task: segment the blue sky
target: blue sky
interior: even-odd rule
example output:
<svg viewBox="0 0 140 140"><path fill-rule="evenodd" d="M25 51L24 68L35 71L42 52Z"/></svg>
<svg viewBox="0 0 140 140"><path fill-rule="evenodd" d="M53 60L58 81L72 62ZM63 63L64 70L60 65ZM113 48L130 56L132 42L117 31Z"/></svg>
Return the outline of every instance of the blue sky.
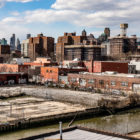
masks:
<svg viewBox="0 0 140 140"><path fill-rule="evenodd" d="M0 38L4 37L8 39L14 33L22 40L26 38L26 34L31 33L33 37L40 33L44 33L44 35L49 36L55 37L57 39L58 36L62 36L64 32L77 32L79 35L83 29L87 30L88 34L93 33L96 37L102 33L105 27L110 27L112 36L116 35L120 33L119 24L125 22L129 23L128 35L135 34L139 35L139 29L140 29L139 25L140 9L139 11L140 0L99 0L43 0L0 0Z"/></svg>

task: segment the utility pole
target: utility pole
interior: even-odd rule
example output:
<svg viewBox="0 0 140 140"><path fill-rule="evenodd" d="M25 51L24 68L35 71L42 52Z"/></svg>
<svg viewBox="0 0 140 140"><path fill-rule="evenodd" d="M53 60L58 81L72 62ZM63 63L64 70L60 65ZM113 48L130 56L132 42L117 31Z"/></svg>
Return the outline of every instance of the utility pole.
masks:
<svg viewBox="0 0 140 140"><path fill-rule="evenodd" d="M59 122L60 135L60 140L63 140L62 135L62 122Z"/></svg>

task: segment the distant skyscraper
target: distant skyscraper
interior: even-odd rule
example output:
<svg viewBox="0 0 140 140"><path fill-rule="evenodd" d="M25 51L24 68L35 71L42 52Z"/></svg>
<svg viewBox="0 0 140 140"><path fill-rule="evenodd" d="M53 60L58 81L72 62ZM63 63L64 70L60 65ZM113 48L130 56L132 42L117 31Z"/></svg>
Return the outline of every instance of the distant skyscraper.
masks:
<svg viewBox="0 0 140 140"><path fill-rule="evenodd" d="M20 51L21 50L21 46L19 38L17 38L17 47L16 45L17 49L18 50Z"/></svg>
<svg viewBox="0 0 140 140"><path fill-rule="evenodd" d="M29 39L25 40L23 40L21 44L21 55L24 57L28 57L28 53L29 45Z"/></svg>
<svg viewBox="0 0 140 140"><path fill-rule="evenodd" d="M28 40L31 36L31 34L27 34L27 38Z"/></svg>
<svg viewBox="0 0 140 140"><path fill-rule="evenodd" d="M4 38L3 38L0 40L0 44L3 45L7 45L7 40Z"/></svg>
<svg viewBox="0 0 140 140"><path fill-rule="evenodd" d="M11 50L15 50L15 42L16 38L15 40L15 35L14 33L10 39L10 42Z"/></svg>

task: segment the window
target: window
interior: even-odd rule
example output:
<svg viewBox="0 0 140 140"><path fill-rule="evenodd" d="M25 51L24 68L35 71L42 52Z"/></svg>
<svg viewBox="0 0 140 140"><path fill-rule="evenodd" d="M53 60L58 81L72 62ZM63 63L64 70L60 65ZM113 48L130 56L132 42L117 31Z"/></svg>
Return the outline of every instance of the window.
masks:
<svg viewBox="0 0 140 140"><path fill-rule="evenodd" d="M104 81L103 80L99 80L99 84L102 85L104 85Z"/></svg>
<svg viewBox="0 0 140 140"><path fill-rule="evenodd" d="M52 70L50 70L50 73L52 73Z"/></svg>
<svg viewBox="0 0 140 140"><path fill-rule="evenodd" d="M121 85L126 87L127 85L128 87L128 82L121 82Z"/></svg>
<svg viewBox="0 0 140 140"><path fill-rule="evenodd" d="M95 82L95 80L93 79L89 79L88 82L90 84L94 84Z"/></svg>
<svg viewBox="0 0 140 140"><path fill-rule="evenodd" d="M77 81L76 78L71 78L71 82L76 82Z"/></svg>
<svg viewBox="0 0 140 140"><path fill-rule="evenodd" d="M86 84L86 80L84 79L79 79L79 82L81 86L85 86Z"/></svg>
<svg viewBox="0 0 140 140"><path fill-rule="evenodd" d="M46 70L46 74L47 73L50 71Z"/></svg>
<svg viewBox="0 0 140 140"><path fill-rule="evenodd" d="M111 86L116 86L116 82L115 81L111 81Z"/></svg>

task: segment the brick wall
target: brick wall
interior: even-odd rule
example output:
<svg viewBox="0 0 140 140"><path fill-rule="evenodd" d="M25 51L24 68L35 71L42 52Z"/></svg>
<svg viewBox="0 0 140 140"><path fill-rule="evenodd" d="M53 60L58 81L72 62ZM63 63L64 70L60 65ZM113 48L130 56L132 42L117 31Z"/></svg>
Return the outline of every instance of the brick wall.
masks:
<svg viewBox="0 0 140 140"><path fill-rule="evenodd" d="M117 62L113 62L109 61L111 62L103 61L94 61L94 66L93 70L94 68L93 72L97 73L109 71L115 71L119 73L126 73L127 75L128 71L128 63Z"/></svg>
<svg viewBox="0 0 140 140"><path fill-rule="evenodd" d="M110 39L110 53L113 58L117 58L118 56L118 59L121 59L122 55L126 54L124 53L132 52L130 53L136 52L137 48L136 38L114 38Z"/></svg>
<svg viewBox="0 0 140 140"><path fill-rule="evenodd" d="M86 67L88 72L92 73L93 71L93 61L83 61L84 68L85 67Z"/></svg>
<svg viewBox="0 0 140 140"><path fill-rule="evenodd" d="M134 89L132 88L134 83L140 84L140 82L139 78L126 77L110 76L111 75L106 76L87 74L68 74L68 80L71 86L72 85L80 86L80 79L85 79L86 83L85 87L90 87L102 89L107 89L124 90L131 91ZM128 85L126 86L122 86L122 82L126 82ZM90 80L93 79L94 81L94 83L89 84L89 80ZM111 82L115 82L115 85L112 85ZM73 81L75 78L75 82Z"/></svg>
<svg viewBox="0 0 140 140"><path fill-rule="evenodd" d="M115 71L119 73L126 73L127 75L128 71L128 63L123 63L115 62L117 63L113 62L101 62L102 67L101 68L101 72L110 71Z"/></svg>
<svg viewBox="0 0 140 140"><path fill-rule="evenodd" d="M49 81L58 82L59 70L59 68L51 67L41 67L41 75L44 81Z"/></svg>
<svg viewBox="0 0 140 140"><path fill-rule="evenodd" d="M52 58L54 57L54 38L50 37L46 37L42 35L38 35L38 37L30 38L29 41L29 49L28 47L29 57L32 59L30 60L35 60L36 58L41 56L42 57L46 57L48 56Z"/></svg>
<svg viewBox="0 0 140 140"><path fill-rule="evenodd" d="M28 73L28 66L24 65L8 64L0 64L0 72L15 72L13 73L18 72Z"/></svg>

